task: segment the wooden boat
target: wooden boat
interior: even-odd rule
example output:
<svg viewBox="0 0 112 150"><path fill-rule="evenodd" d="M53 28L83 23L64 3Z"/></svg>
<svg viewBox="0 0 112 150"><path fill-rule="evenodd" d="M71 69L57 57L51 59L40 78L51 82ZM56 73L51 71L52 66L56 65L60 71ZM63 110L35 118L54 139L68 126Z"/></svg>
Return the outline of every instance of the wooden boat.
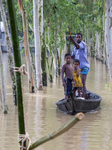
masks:
<svg viewBox="0 0 112 150"><path fill-rule="evenodd" d="M87 113L85 112L93 111L97 110L99 108L101 100L102 100L101 96L98 95L92 92L87 90L87 95L88 99L86 99L79 97L76 96L75 100L72 93L71 96L68 100L63 99L58 101L59 102L56 102L57 107L62 111L68 114L74 114L80 112Z"/></svg>

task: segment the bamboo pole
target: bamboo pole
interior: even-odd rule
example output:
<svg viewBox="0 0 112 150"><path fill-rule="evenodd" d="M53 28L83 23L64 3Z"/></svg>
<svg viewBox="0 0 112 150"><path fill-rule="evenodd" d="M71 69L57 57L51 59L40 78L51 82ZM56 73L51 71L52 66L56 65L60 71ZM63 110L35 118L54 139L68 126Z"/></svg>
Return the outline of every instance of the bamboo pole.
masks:
<svg viewBox="0 0 112 150"><path fill-rule="evenodd" d="M37 147L46 142L55 138L63 133L69 129L75 124L79 121L83 119L84 118L84 114L83 113L79 113L75 115L73 119L68 122L60 128L55 132L52 133L47 136L44 137L40 139L34 143L30 146L29 150L31 150Z"/></svg>
<svg viewBox="0 0 112 150"><path fill-rule="evenodd" d="M17 29L16 16L14 1L12 0L7 0L7 4L9 16L10 24L11 32L11 36L13 47L14 56L15 64L16 67L20 67L21 65L21 60L19 46L18 32ZM19 134L25 134L25 128L24 119L23 104L22 90L21 81L21 77L20 73L16 72L16 78L17 94L18 110L18 114L19 130ZM21 143L20 144L21 146Z"/></svg>
<svg viewBox="0 0 112 150"><path fill-rule="evenodd" d="M71 24L70 33L70 37L72 33L72 20L73 16L71 16ZM70 39L69 37L69 42L68 53L70 53Z"/></svg>

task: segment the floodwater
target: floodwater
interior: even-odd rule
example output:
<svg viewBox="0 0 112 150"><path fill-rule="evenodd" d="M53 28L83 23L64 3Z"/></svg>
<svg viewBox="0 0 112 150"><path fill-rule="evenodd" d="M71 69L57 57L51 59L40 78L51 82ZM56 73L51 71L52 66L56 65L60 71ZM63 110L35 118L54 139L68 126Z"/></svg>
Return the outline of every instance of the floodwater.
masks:
<svg viewBox="0 0 112 150"><path fill-rule="evenodd" d="M88 58L90 65L90 70L87 79L87 89L100 95L102 98L100 109L94 112L86 113L84 119L76 124L70 129L60 136L52 140L45 143L37 148L35 149L42 150L82 150L112 150L112 117L111 119L112 111L112 89L109 85L109 74L107 68L100 62L92 58ZM26 131L29 135L32 143L36 141L42 137L47 135L57 130L68 121L74 117L63 113L58 110L55 104L58 100L62 99L64 96L63 88L61 82L61 78L55 78L53 83L48 82L48 86L43 88L43 90L35 92L34 94L28 93L28 85L27 78L23 75L23 91L24 105L25 125ZM8 114L3 114L1 106L0 102L0 150L19 150L18 137L18 116L17 107L13 103L10 74L9 75L8 65L6 59L6 53L3 54L4 70L5 71L4 75L6 87L6 94L8 110ZM107 85L109 86L104 86Z"/></svg>

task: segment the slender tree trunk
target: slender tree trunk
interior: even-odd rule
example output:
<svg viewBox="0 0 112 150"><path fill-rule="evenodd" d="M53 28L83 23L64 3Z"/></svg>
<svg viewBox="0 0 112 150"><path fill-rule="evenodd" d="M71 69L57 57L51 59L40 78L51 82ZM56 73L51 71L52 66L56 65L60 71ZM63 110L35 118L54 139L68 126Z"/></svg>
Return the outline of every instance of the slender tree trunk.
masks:
<svg viewBox="0 0 112 150"><path fill-rule="evenodd" d="M49 35L50 31L49 33L50 29L50 24L48 19L48 49L50 52L51 63L49 60L48 62L49 57L47 60L48 71L49 79L50 82L53 82L52 71L53 58L50 44L50 39ZM45 43L46 45L46 40ZM46 38L45 37L45 39L46 39Z"/></svg>
<svg viewBox="0 0 112 150"><path fill-rule="evenodd" d="M107 55L108 57L107 58L108 62L108 66L110 74L111 83L112 85L112 43L111 45L112 41L112 12L111 14L112 6L112 0L106 0L105 5L106 9L105 16L105 34L106 48Z"/></svg>
<svg viewBox="0 0 112 150"><path fill-rule="evenodd" d="M27 65L28 77L29 91L29 92L33 93L34 91L33 78L32 67L32 63L30 57L30 50L29 43L28 32L27 21L26 17L26 13L23 6L23 0L18 0L20 11L22 16L23 24L23 29L24 41L25 53Z"/></svg>
<svg viewBox="0 0 112 150"><path fill-rule="evenodd" d="M1 89L2 93L2 103L3 113L6 114L7 114L7 110L6 97L6 92L5 88L4 75L3 67L2 58L1 46L1 42L0 45L0 67L1 77L2 91Z"/></svg>
<svg viewBox="0 0 112 150"><path fill-rule="evenodd" d="M39 11L38 0L33 0L33 5L34 19L34 30L35 44L35 63L36 69L37 83L37 89L40 90L42 89L42 80L41 65L41 55L40 44L40 40L39 25Z"/></svg>
<svg viewBox="0 0 112 150"><path fill-rule="evenodd" d="M42 69L42 80L43 86L47 86L47 75L46 62L46 51L45 38L44 32L45 33L44 31L42 38L42 45L41 56L42 60L41 58L41 63L42 67L41 65Z"/></svg>
<svg viewBox="0 0 112 150"><path fill-rule="evenodd" d="M47 86L47 76L46 61L46 52L45 37L45 31L43 19L44 19L43 16L43 0L41 0L41 60L42 74L42 80L43 86ZM43 30L44 28L44 32Z"/></svg>
<svg viewBox="0 0 112 150"><path fill-rule="evenodd" d="M19 46L19 42L17 28L16 18L16 14L14 6L14 1L12 0L7 0L8 11L10 20L11 34L13 47L14 55L15 65L16 67L20 67L21 65L21 60ZM16 78L17 92L18 109L18 114L19 130L19 134L25 134L25 129L24 118L23 103L22 90L21 81L21 77L20 73L17 72L16 74ZM24 148L22 149L24 150ZM21 143L20 144L21 146Z"/></svg>
<svg viewBox="0 0 112 150"><path fill-rule="evenodd" d="M61 53L61 66L64 64L64 56L67 51L66 40L66 34L64 32L63 36L64 42L65 40L64 48ZM63 67L61 67L61 68L62 68Z"/></svg>
<svg viewBox="0 0 112 150"><path fill-rule="evenodd" d="M43 34L44 25L44 21L43 23L44 20L43 15L43 0L41 0L41 38Z"/></svg>
<svg viewBox="0 0 112 150"><path fill-rule="evenodd" d="M56 59L56 77L58 77L58 57L57 44L57 33L56 29L54 33L55 45L55 49L56 57L55 55Z"/></svg>
<svg viewBox="0 0 112 150"><path fill-rule="evenodd" d="M103 54L102 59L103 59L103 63L107 65L107 61L106 50L105 37L105 12L103 12L103 28L104 38L102 40L103 52L102 56ZM105 8L105 5L104 6Z"/></svg>
<svg viewBox="0 0 112 150"><path fill-rule="evenodd" d="M87 28L87 54L91 55L90 54L90 50L89 41L89 32Z"/></svg>
<svg viewBox="0 0 112 150"><path fill-rule="evenodd" d="M14 104L17 105L16 90L16 86L15 79L16 81L15 77L15 73L13 71L14 63L12 49L12 44L10 40L9 33L8 24L6 18L6 16L3 5L2 4L2 0L0 0L0 5L1 15L3 22L5 30L6 40L8 55L8 60L10 72L12 81L12 86L13 92Z"/></svg>
<svg viewBox="0 0 112 150"><path fill-rule="evenodd" d="M96 58L99 60L103 59L100 57L102 57L101 54L101 50L100 37L101 39L100 33L99 35L97 31L95 35L96 37L95 48L96 54Z"/></svg>
<svg viewBox="0 0 112 150"><path fill-rule="evenodd" d="M36 70L35 65L33 60L33 56L31 50L30 51L30 55L32 64L34 77L36 86L37 88L37 83ZM34 30L30 24L29 25L29 26L32 31L33 33L34 31Z"/></svg>

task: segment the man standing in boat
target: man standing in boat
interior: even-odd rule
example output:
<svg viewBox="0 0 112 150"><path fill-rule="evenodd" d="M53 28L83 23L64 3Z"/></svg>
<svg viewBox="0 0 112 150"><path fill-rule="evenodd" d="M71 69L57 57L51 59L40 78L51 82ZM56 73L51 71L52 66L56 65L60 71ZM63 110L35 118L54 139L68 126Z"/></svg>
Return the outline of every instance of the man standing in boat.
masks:
<svg viewBox="0 0 112 150"><path fill-rule="evenodd" d="M89 64L87 60L87 58L86 45L82 40L82 35L81 33L77 33L75 37L75 41L70 35L70 39L74 45L73 51L71 57L72 55L72 59L75 59L73 60L77 59L81 62L80 63L79 69L81 69L81 78L83 86L83 89L82 87L83 91L82 90L83 94L82 96L85 98L87 98L86 95L86 81L87 75L89 71Z"/></svg>

